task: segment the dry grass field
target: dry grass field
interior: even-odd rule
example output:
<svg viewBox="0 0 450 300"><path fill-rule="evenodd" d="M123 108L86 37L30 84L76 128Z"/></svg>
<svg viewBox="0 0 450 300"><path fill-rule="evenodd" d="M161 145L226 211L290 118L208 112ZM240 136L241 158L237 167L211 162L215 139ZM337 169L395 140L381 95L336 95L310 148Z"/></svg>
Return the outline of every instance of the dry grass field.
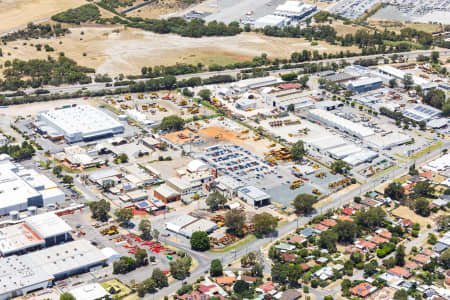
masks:
<svg viewBox="0 0 450 300"><path fill-rule="evenodd" d="M49 55L56 57L61 51L82 65L95 68L99 73L118 74L139 74L142 66L169 65L179 63L201 63L208 65L215 63L224 64L240 61L250 60L255 56L267 53L269 57L289 57L292 52L304 49L317 50L321 52L338 52L343 48L322 42L313 47L307 40L302 39L269 37L252 33L244 33L236 36L222 37L189 38L176 35L161 35L136 29L126 29L115 26L74 27L70 28L72 34L56 39L49 39L29 40L25 46L23 41L9 42L3 49L4 56L0 60L3 64L5 60L17 58L26 60L33 58L45 58ZM48 44L54 48L54 52L37 51L35 44ZM354 46L343 50L359 51Z"/></svg>
<svg viewBox="0 0 450 300"><path fill-rule="evenodd" d="M88 1L82 0L0 0L0 31L2 32L20 27L32 22L46 19L59 12L85 4Z"/></svg>

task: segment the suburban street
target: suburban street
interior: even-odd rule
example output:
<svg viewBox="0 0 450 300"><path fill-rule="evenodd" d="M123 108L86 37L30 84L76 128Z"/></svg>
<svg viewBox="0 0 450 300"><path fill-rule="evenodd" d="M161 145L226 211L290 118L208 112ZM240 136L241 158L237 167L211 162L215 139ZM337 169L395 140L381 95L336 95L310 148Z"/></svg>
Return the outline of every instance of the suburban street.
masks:
<svg viewBox="0 0 450 300"><path fill-rule="evenodd" d="M176 292L182 286L184 282L193 283L198 277L206 275L209 269L211 260L216 259L220 259L224 267L247 253L254 251L259 251L277 238L295 231L295 229L308 223L312 218L329 210L341 207L353 200L353 198L368 191L372 190L379 185L388 180L383 178L391 180L407 172L410 166L415 163L418 167L428 161L441 155L442 149L447 149L450 145L450 141L445 141L441 147L422 156L414 161L410 161L404 164L398 165L398 168L378 178L370 180L370 179L359 188L352 190L341 197L322 206L312 214L308 216L303 216L280 227L274 232L272 236L255 240L234 250L227 253L216 253L210 252L200 253L193 251L183 244L174 242L169 240L164 241L169 245L181 249L185 251L198 261L198 266L185 281L174 281L167 287L154 294L148 295L143 299L158 299ZM414 245L408 243L408 249Z"/></svg>
<svg viewBox="0 0 450 300"><path fill-rule="evenodd" d="M80 90L95 92L101 90L113 90L117 88L113 86L106 86L106 83L98 83L94 82L89 84L80 84L67 86L53 87L42 87L50 92L50 94L63 93L73 93ZM322 63L324 64L336 62L340 62L344 60L351 63L361 59L371 59L379 57L390 57L394 55L403 56L412 60L421 55L429 55L433 50L427 50L425 51L417 51L397 53L387 54L382 55L382 54L352 57L348 58L329 59L317 61L310 61L310 63ZM243 71L250 69L248 68L241 69L227 70L222 71L206 72L191 74L179 75L175 77L179 80L182 79L187 79L195 77L208 77L220 75L228 75L235 76ZM269 73L273 75L289 72L297 72L301 70L300 68L293 68L295 69L279 70L270 71ZM450 50L440 50L439 52L442 57L448 57L450 54ZM39 89L29 88L24 90L25 93L32 94ZM136 82L148 80L149 79L137 79ZM121 87L127 87L126 85Z"/></svg>

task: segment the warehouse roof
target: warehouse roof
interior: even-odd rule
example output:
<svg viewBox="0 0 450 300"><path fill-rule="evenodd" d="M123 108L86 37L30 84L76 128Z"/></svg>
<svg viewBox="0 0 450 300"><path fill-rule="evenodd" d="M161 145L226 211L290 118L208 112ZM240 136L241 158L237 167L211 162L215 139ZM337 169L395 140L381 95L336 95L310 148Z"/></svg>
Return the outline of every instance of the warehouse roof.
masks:
<svg viewBox="0 0 450 300"><path fill-rule="evenodd" d="M324 150L336 147L347 144L345 140L338 136L334 136L329 135L331 136L323 136L319 138L315 138L310 140L306 140L307 144L311 145L312 147Z"/></svg>
<svg viewBox="0 0 450 300"><path fill-rule="evenodd" d="M173 218L168 222L166 224L167 229L172 230L178 232L183 228L192 223L197 221L199 219L186 214L184 214Z"/></svg>
<svg viewBox="0 0 450 300"><path fill-rule="evenodd" d="M350 155L358 152L361 151L361 148L356 146L353 144L348 144L346 145L328 150L328 152L330 155L339 159L346 157Z"/></svg>
<svg viewBox="0 0 450 300"><path fill-rule="evenodd" d="M18 252L22 250L41 245L45 244L45 241L25 223L20 223L12 225L6 227L0 228L0 254L4 256L9 254Z"/></svg>
<svg viewBox="0 0 450 300"><path fill-rule="evenodd" d="M96 171L93 172L89 174L89 179L94 182L96 182L99 180L110 177L116 176L120 176L121 174L121 172L117 170L112 168L107 168L109 169L104 169Z"/></svg>
<svg viewBox="0 0 450 300"><path fill-rule="evenodd" d="M254 186L247 186L240 189L240 192L244 193L247 196L255 201L259 201L264 200L270 198L270 195L258 188Z"/></svg>
<svg viewBox="0 0 450 300"><path fill-rule="evenodd" d="M370 136L374 134L373 130L362 125L343 118L336 115L330 112L324 110L318 109L309 110L309 114L314 118L318 119L318 120L326 123L331 126L336 126L342 130L352 134L359 137L366 137Z"/></svg>
<svg viewBox="0 0 450 300"><path fill-rule="evenodd" d="M196 159L197 160L192 160L187 166L187 170L190 172L196 172L202 170L208 169L210 168L209 165L204 162L200 160Z"/></svg>
<svg viewBox="0 0 450 300"><path fill-rule="evenodd" d="M186 236L190 237L193 233L197 231L201 231L209 233L216 229L218 227L216 223L206 219L198 219L198 220L192 223L181 229L181 232Z"/></svg>
<svg viewBox="0 0 450 300"><path fill-rule="evenodd" d="M156 188L154 191L158 193L167 199L170 198L175 197L179 195L179 192L178 192L166 184L165 184Z"/></svg>
<svg viewBox="0 0 450 300"><path fill-rule="evenodd" d="M89 134L103 130L107 130L116 127L123 127L123 125L109 115L98 109L88 105L76 105L78 106L44 112L39 114L42 118L49 121L65 131L65 134L70 135L78 133Z"/></svg>
<svg viewBox="0 0 450 300"><path fill-rule="evenodd" d="M54 277L43 270L27 257L25 256L8 256L0 259L0 295L6 294L13 291L46 282L51 281Z"/></svg>
<svg viewBox="0 0 450 300"><path fill-rule="evenodd" d="M437 172L438 171L442 171L450 167L450 153L447 154L436 159L430 162L422 168L429 170Z"/></svg>
<svg viewBox="0 0 450 300"><path fill-rule="evenodd" d="M75 288L70 290L69 293L73 295L76 299L91 300L104 299L104 297L109 295L109 293L98 283L93 283Z"/></svg>
<svg viewBox="0 0 450 300"><path fill-rule="evenodd" d="M82 239L40 250L24 255L29 258L38 266L47 273L55 276L59 274L62 274L89 266L101 263L107 259L102 252L94 246L88 240Z"/></svg>
<svg viewBox="0 0 450 300"><path fill-rule="evenodd" d="M342 160L352 166L355 166L378 157L378 155L376 152L369 150L363 150L363 151L350 155Z"/></svg>
<svg viewBox="0 0 450 300"><path fill-rule="evenodd" d="M373 84L378 83L382 83L382 79L381 79L377 77L373 78L369 77L364 77L362 78L348 82L348 86L358 87Z"/></svg>
<svg viewBox="0 0 450 300"><path fill-rule="evenodd" d="M215 183L216 182L218 187L222 190L232 190L232 191L236 190L241 187L242 187L242 183L241 183L230 176L226 175L222 176L221 176L215 179Z"/></svg>
<svg viewBox="0 0 450 300"><path fill-rule="evenodd" d="M371 143L375 146L380 149L384 149L403 144L408 142L412 140L413 139L409 136L405 134L398 132L392 132L392 133L384 135L377 135L371 136L368 140L367 138L367 142Z"/></svg>
<svg viewBox="0 0 450 300"><path fill-rule="evenodd" d="M27 204L27 199L37 197L40 195L33 187L26 183L23 178L22 178L5 166L14 166L8 160L7 163L2 163L0 166L0 192L2 196L0 199L0 208L10 206Z"/></svg>
<svg viewBox="0 0 450 300"><path fill-rule="evenodd" d="M29 217L25 219L25 223L33 229L38 235L44 239L64 234L70 232L72 229L63 219L59 217L53 212L49 212Z"/></svg>
<svg viewBox="0 0 450 300"><path fill-rule="evenodd" d="M411 108L407 108L402 112L405 116L417 121L426 121L431 119L439 115L441 112L440 110L435 108L428 105L420 104L418 104Z"/></svg>
<svg viewBox="0 0 450 300"><path fill-rule="evenodd" d="M167 182L171 184L177 188L181 190L186 190L190 188L190 186L186 181L181 179L181 178L176 177L172 177L168 179L167 178Z"/></svg>

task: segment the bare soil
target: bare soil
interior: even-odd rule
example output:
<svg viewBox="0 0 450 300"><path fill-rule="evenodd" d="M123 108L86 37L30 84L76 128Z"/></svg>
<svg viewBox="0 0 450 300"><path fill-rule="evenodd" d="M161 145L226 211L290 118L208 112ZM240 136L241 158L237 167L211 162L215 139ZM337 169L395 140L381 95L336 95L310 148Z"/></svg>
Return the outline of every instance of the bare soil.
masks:
<svg viewBox="0 0 450 300"><path fill-rule="evenodd" d="M70 28L71 33L62 38L29 40L25 46L23 41L17 41L9 43L3 47L4 56L0 60L1 65L7 60L17 58L25 60L36 58L46 59L48 55L56 57L62 52L82 65L95 68L98 73L114 75L121 74L139 74L142 66L171 65L178 63L201 63L208 65L216 63L221 64L227 64L239 61L251 60L255 56L265 53L272 58L277 57L281 58L290 56L292 52L307 49L334 53L342 50L359 51L354 47L344 48L321 42L316 46L312 46L309 42L303 39L270 37L252 33L244 33L236 36L226 37L214 37L192 38L175 35L162 35L135 29L127 29L117 26L79 26ZM34 45L39 44L48 44L54 48L54 52L37 51Z"/></svg>
<svg viewBox="0 0 450 300"><path fill-rule="evenodd" d="M88 2L84 0L0 0L0 31L12 30L22 26L24 26L30 22L35 22L39 20L43 20L48 18L55 14L68 9L80 6Z"/></svg>

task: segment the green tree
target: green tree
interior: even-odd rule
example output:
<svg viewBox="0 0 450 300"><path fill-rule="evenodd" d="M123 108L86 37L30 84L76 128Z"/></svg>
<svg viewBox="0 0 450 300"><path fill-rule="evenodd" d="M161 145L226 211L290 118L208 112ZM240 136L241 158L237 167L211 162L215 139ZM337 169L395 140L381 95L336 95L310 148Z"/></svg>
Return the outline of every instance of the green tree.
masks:
<svg viewBox="0 0 450 300"><path fill-rule="evenodd" d="M370 263L365 263L364 266L364 272L367 276L371 276L372 274L376 273L378 266L378 262L374 259L369 262Z"/></svg>
<svg viewBox="0 0 450 300"><path fill-rule="evenodd" d="M120 154L118 158L119 158L120 162L120 163L124 163L128 162L128 158L129 159L127 154L125 153L121 153L123 154Z"/></svg>
<svg viewBox="0 0 450 300"><path fill-rule="evenodd" d="M403 245L399 245L396 249L395 258L395 264L398 266L404 266L405 264L405 248Z"/></svg>
<svg viewBox="0 0 450 300"><path fill-rule="evenodd" d="M56 166L54 166L52 171L54 175L56 175L58 178L61 174L63 169L62 166L58 165Z"/></svg>
<svg viewBox="0 0 450 300"><path fill-rule="evenodd" d="M246 281L241 280L237 280L233 287L233 291L238 294L242 295L248 293L249 291L250 286L249 285Z"/></svg>
<svg viewBox="0 0 450 300"><path fill-rule="evenodd" d="M389 87L392 88L396 88L398 86L397 81L397 80L393 78L394 79L390 79L389 82Z"/></svg>
<svg viewBox="0 0 450 300"><path fill-rule="evenodd" d="M440 259L442 263L443 263L446 268L449 268L450 266L450 248L449 248L445 250L441 253Z"/></svg>
<svg viewBox="0 0 450 300"><path fill-rule="evenodd" d="M188 255L183 256L185 257L179 258L175 261L169 263L171 275L175 278L180 280L185 278L189 273L190 268L192 264L192 258Z"/></svg>
<svg viewBox="0 0 450 300"><path fill-rule="evenodd" d="M342 243L351 243L358 234L358 228L355 222L346 220L347 221L338 221L337 225L332 229L337 233L338 237L338 241Z"/></svg>
<svg viewBox="0 0 450 300"><path fill-rule="evenodd" d="M139 224L139 229L141 232L141 237L145 240L151 240L152 236L152 229L150 221L146 219L143 219Z"/></svg>
<svg viewBox="0 0 450 300"><path fill-rule="evenodd" d="M413 86L414 82L411 74L405 74L403 79L402 82L405 88L405 89L409 90Z"/></svg>
<svg viewBox="0 0 450 300"><path fill-rule="evenodd" d="M237 236L241 236L244 234L243 233L242 229L246 219L245 212L237 209L233 209L226 213L225 218L224 224L228 227L229 232Z"/></svg>
<svg viewBox="0 0 450 300"><path fill-rule="evenodd" d="M198 96L201 97L202 100L210 100L211 96L211 91L208 89L203 89L198 92Z"/></svg>
<svg viewBox="0 0 450 300"><path fill-rule="evenodd" d="M140 249L136 251L134 255L135 256L136 266L143 266L148 265L148 255L145 249Z"/></svg>
<svg viewBox="0 0 450 300"><path fill-rule="evenodd" d="M350 166L348 164L341 160L337 160L332 163L331 166L330 166L333 171L340 174L344 174L345 173L349 170L350 170Z"/></svg>
<svg viewBox="0 0 450 300"><path fill-rule="evenodd" d="M307 75L303 75L305 76L300 77L299 82L303 88L306 88L309 80L309 76Z"/></svg>
<svg viewBox="0 0 450 300"><path fill-rule="evenodd" d="M286 73L281 75L281 79L284 81L292 81L297 79L298 75L295 73Z"/></svg>
<svg viewBox="0 0 450 300"><path fill-rule="evenodd" d="M431 211L429 205L429 201L426 199L421 197L416 200L415 200L414 204L415 208L415 212L420 215L425 217L429 216Z"/></svg>
<svg viewBox="0 0 450 300"><path fill-rule="evenodd" d="M174 131L183 129L185 122L183 119L176 115L172 115L163 118L159 127L160 130L167 131Z"/></svg>
<svg viewBox="0 0 450 300"><path fill-rule="evenodd" d="M156 283L156 287L159 288L167 287L168 285L168 279L166 275L158 268L155 268L152 273L152 277L151 275L152 280Z"/></svg>
<svg viewBox="0 0 450 300"><path fill-rule="evenodd" d="M59 299L62 300L76 300L76 298L71 294L67 292L66 292L62 294L61 294Z"/></svg>
<svg viewBox="0 0 450 300"><path fill-rule="evenodd" d="M125 274L135 269L136 269L136 262L133 258L126 256L122 256L119 261L115 261L113 264L113 274Z"/></svg>
<svg viewBox="0 0 450 300"><path fill-rule="evenodd" d="M404 203L404 202L406 198L404 191L404 190L401 184L397 182L392 182L386 188L384 192L384 194L386 197L390 197L391 199L396 200L402 203Z"/></svg>
<svg viewBox="0 0 450 300"><path fill-rule="evenodd" d="M295 199L293 203L292 203L295 208L297 214L307 214L313 211L313 205L317 202L317 198L314 196L310 194L299 194Z"/></svg>
<svg viewBox="0 0 450 300"><path fill-rule="evenodd" d="M91 202L89 203L89 207L92 213L92 217L100 221L104 222L108 220L108 214L110 210L110 203L104 199L102 199L96 202Z"/></svg>
<svg viewBox="0 0 450 300"><path fill-rule="evenodd" d="M213 211L217 210L221 208L226 204L227 200L227 198L217 191L215 191L211 193L207 196L206 203L211 210Z"/></svg>
<svg viewBox="0 0 450 300"><path fill-rule="evenodd" d="M430 89L423 97L423 102L438 109L441 109L444 104L446 104L446 97L445 92L439 89L433 88L435 89Z"/></svg>
<svg viewBox="0 0 450 300"><path fill-rule="evenodd" d="M190 239L191 248L194 250L199 251L204 251L209 249L210 247L210 241L209 237L207 233L202 231L197 231L192 234L192 235Z"/></svg>
<svg viewBox="0 0 450 300"><path fill-rule="evenodd" d="M211 261L210 272L211 276L215 277L220 276L222 276L223 272L223 268L220 260L219 259L215 259Z"/></svg>
<svg viewBox="0 0 450 300"><path fill-rule="evenodd" d="M62 182L65 184L72 185L73 181L73 177L69 175L64 175L62 178Z"/></svg>
<svg viewBox="0 0 450 300"><path fill-rule="evenodd" d="M266 234L275 230L278 224L278 218L266 212L264 212L260 214L255 214L252 219L252 223L253 223L255 228L255 232L259 234Z"/></svg>
<svg viewBox="0 0 450 300"><path fill-rule="evenodd" d="M439 52L437 51L433 51L431 54L431 62L433 63L437 63L435 64L439 63Z"/></svg>
<svg viewBox="0 0 450 300"><path fill-rule="evenodd" d="M397 290L394 294L394 300L408 300L408 293L407 291L403 289L401 289Z"/></svg>
<svg viewBox="0 0 450 300"><path fill-rule="evenodd" d="M321 232L319 237L319 247L320 247L327 250L331 252L335 252L336 250L336 243L338 239L338 237L336 233L332 230L328 230Z"/></svg>
<svg viewBox="0 0 450 300"><path fill-rule="evenodd" d="M427 181L422 181L416 183L413 188L414 195L417 197L431 197L434 193L435 191L433 186Z"/></svg>
<svg viewBox="0 0 450 300"><path fill-rule="evenodd" d="M382 225L386 216L386 212L380 207L371 207L366 211L360 211L360 212L356 214L355 220L356 224L360 226L365 229L371 230L375 230L376 229Z"/></svg>
<svg viewBox="0 0 450 300"><path fill-rule="evenodd" d="M133 217L133 213L132 209L124 208L120 209L115 210L115 214L119 223L122 223L127 224Z"/></svg>
<svg viewBox="0 0 450 300"><path fill-rule="evenodd" d="M290 152L294 160L299 161L302 159L306 152L303 141L300 140L293 144Z"/></svg>

